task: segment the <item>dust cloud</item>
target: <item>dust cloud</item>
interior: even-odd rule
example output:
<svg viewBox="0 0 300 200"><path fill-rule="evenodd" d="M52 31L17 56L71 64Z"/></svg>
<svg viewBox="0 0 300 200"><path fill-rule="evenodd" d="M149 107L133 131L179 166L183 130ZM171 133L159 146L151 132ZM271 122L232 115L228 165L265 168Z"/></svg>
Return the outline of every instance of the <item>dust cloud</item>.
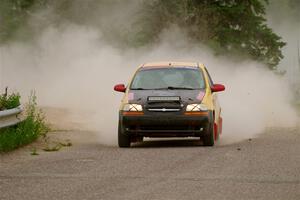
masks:
<svg viewBox="0 0 300 200"><path fill-rule="evenodd" d="M300 51L299 53L300 45L300 21L299 6L300 4L295 2L293 6L292 1L287 1L289 2L284 1L272 0L267 8L267 17L269 26L278 34L281 36L286 43L286 45L283 50L284 59L279 63L279 68L286 71L286 75L291 86L300 98Z"/></svg>
<svg viewBox="0 0 300 200"><path fill-rule="evenodd" d="M204 63L212 75L215 83L222 83L226 85L226 91L218 95L221 104L224 121L224 128L221 143L226 144L254 137L258 134L264 132L267 127L294 127L298 120L297 116L290 103L293 97L286 79L273 74L260 64L249 60L242 62L237 62L225 57L217 57L207 48L189 41L188 37L176 26L166 29L161 35L157 43L145 47L135 48L119 48L112 44L103 36L101 28L68 23L63 26L57 26L51 25L41 30L37 37L31 42L16 42L0 47L0 86L2 91L5 86L9 86L12 91L18 91L24 96L28 96L30 90L34 89L37 94L39 105L45 108L49 122L60 129L76 129L94 131L99 137L99 143L107 145L117 145L117 139L118 109L122 94L113 91L113 86L118 83L127 83L138 66L143 63L153 61L198 61Z"/></svg>

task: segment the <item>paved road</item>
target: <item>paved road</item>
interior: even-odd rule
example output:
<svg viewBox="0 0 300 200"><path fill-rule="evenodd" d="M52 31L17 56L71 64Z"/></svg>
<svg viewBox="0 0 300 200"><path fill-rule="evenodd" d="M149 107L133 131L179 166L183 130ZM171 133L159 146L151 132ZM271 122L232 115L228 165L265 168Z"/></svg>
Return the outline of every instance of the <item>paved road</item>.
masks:
<svg viewBox="0 0 300 200"><path fill-rule="evenodd" d="M295 130L281 130L277 129L262 135L258 138L229 145L218 145L212 148L203 147L194 141L149 141L129 149L120 149L116 147L101 146L93 140L78 143L78 136L88 138L89 133L71 133L77 136L74 146L50 153L42 152L37 156L30 156L28 147L5 155L0 155L0 200L7 200L28 199L32 200L39 199L123 199L205 199L270 199L275 200L300 199L300 133Z"/></svg>

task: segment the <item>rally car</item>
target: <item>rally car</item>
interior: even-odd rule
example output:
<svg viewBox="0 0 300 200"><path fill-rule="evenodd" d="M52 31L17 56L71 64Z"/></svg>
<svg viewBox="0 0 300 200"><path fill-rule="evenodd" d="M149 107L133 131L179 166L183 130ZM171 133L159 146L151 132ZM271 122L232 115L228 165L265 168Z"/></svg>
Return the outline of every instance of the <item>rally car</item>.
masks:
<svg viewBox="0 0 300 200"><path fill-rule="evenodd" d="M149 63L141 65L137 70L127 87L123 84L119 84L114 87L115 92L116 91L125 93L123 97L119 111L118 136L118 143L119 147L130 147L132 142L142 141L144 137L201 137L205 146L213 146L218 138L222 131L222 125L221 108L218 101L216 93L225 90L225 86L220 84L214 84L205 66L199 63L171 62L162 62L160 63Z"/></svg>

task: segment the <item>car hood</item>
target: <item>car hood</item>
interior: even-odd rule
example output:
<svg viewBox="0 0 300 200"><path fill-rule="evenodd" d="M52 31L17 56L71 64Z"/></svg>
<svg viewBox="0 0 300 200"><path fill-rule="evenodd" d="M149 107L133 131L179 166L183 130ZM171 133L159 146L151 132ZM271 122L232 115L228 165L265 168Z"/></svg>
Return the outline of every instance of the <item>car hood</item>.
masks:
<svg viewBox="0 0 300 200"><path fill-rule="evenodd" d="M128 102L131 103L135 103L142 104L147 102L149 96L150 97L180 97L181 101L186 103L201 102L205 94L205 89L202 89L198 90L130 90L128 93Z"/></svg>

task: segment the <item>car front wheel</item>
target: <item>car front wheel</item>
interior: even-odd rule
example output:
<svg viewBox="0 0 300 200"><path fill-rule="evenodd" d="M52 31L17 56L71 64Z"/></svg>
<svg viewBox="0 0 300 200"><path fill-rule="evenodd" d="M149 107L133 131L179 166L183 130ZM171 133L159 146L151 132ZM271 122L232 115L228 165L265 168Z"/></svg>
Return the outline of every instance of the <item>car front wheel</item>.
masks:
<svg viewBox="0 0 300 200"><path fill-rule="evenodd" d="M214 140L215 142L214 135L214 127L213 123L208 123L205 129L206 129L206 132L202 139L203 139L203 142L204 146L214 146Z"/></svg>
<svg viewBox="0 0 300 200"><path fill-rule="evenodd" d="M123 127L120 121L119 120L118 131L118 143L119 147L130 147L130 137L123 132L125 132Z"/></svg>

